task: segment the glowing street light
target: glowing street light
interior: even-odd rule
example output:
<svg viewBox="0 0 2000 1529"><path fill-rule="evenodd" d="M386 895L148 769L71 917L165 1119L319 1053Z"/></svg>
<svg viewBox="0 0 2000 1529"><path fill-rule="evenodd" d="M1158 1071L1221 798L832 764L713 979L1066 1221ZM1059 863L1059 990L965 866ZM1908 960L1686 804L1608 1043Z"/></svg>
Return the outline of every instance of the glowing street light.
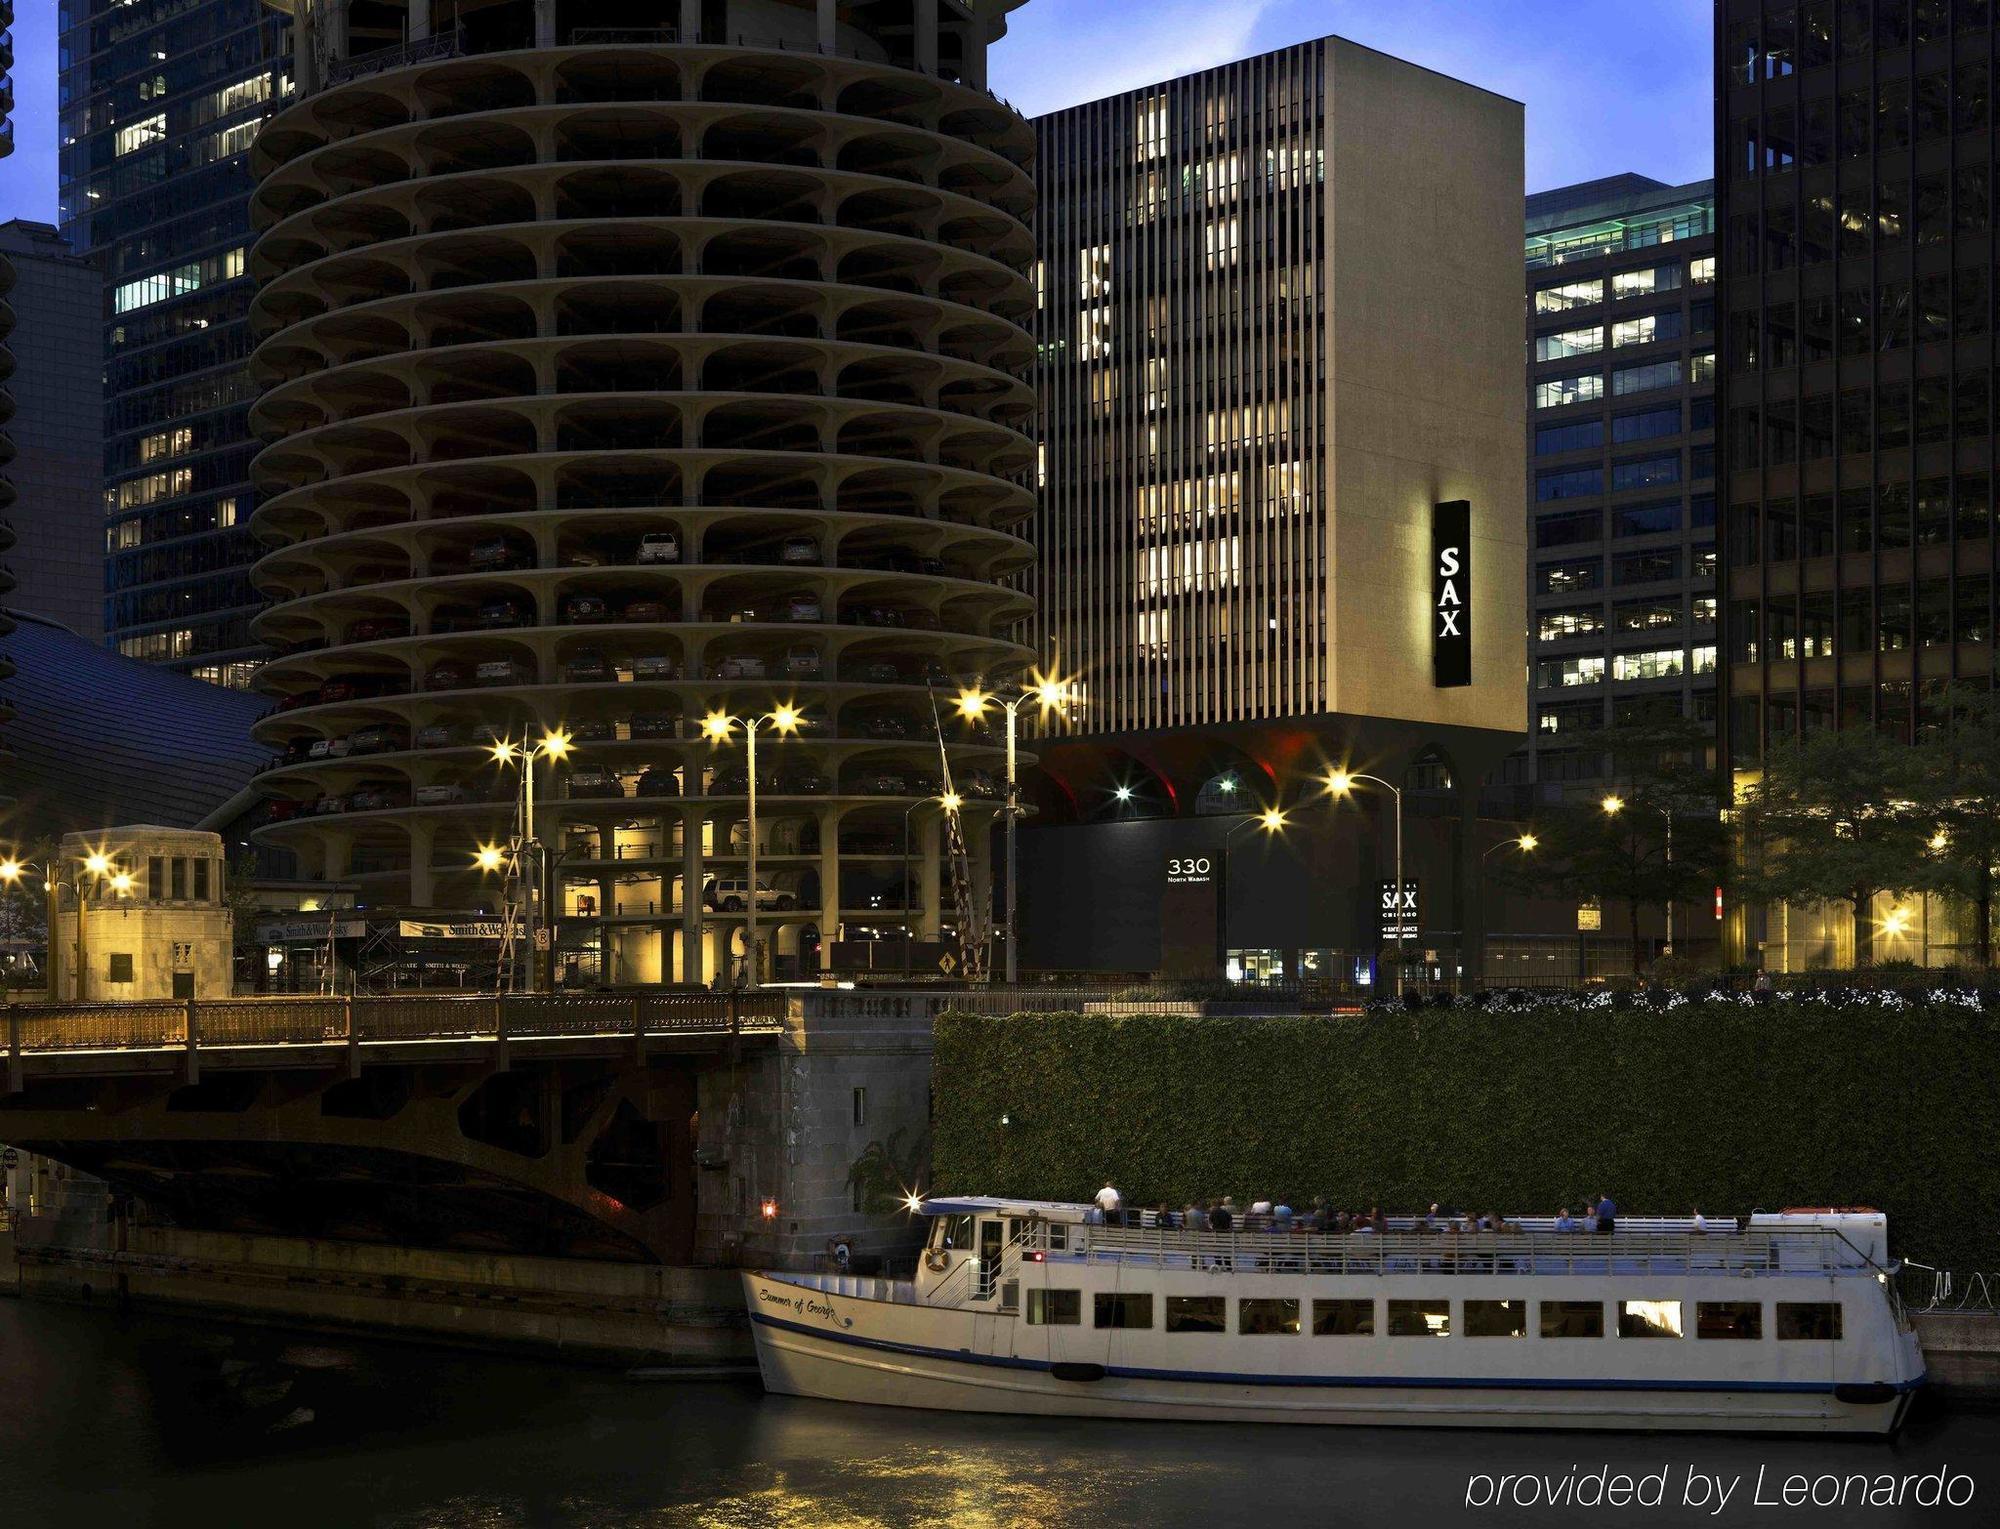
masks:
<svg viewBox="0 0 2000 1529"><path fill-rule="evenodd" d="M502 767L518 765L522 773L518 803L521 830L518 844L505 853L492 846L482 846L474 858L479 870L497 870L507 866L533 873L526 900L529 965L528 991L536 991L542 957L539 949L538 928L548 890L543 884L547 879L548 861L538 836L535 791L536 765L543 759L559 763L570 756L574 739L564 726L545 727L539 740L530 742L526 732L518 742L509 737L493 738L488 749L493 762ZM549 972L553 973L555 940L551 935L546 958ZM486 853L493 849L491 864Z"/></svg>
<svg viewBox="0 0 2000 1529"><path fill-rule="evenodd" d="M802 712L787 702L762 715L745 719L717 710L704 718L703 733L713 742L724 743L738 726L744 730L746 743L748 856L746 900L746 984L753 987L760 984L758 849L756 744L758 732L767 726L783 737L796 733L805 722Z"/></svg>
<svg viewBox="0 0 2000 1529"><path fill-rule="evenodd" d="M0 859L0 882L10 887L18 883L23 874L24 868L19 859L10 858Z"/></svg>
<svg viewBox="0 0 2000 1529"><path fill-rule="evenodd" d="M1623 798L1615 794L1607 794L1600 802L1601 809L1608 816L1614 817L1621 813L1626 804Z"/></svg>
<svg viewBox="0 0 2000 1529"><path fill-rule="evenodd" d="M1007 699L974 687L963 687L955 705L962 719L978 721L990 708L997 707L1005 713L1006 773L1006 824L1005 849L1007 868L1004 920L1005 982L1016 983L1018 972L1015 937L1017 894L1016 824L1020 813L1017 771L1017 723L1019 708L1033 700L1045 719L1051 712L1065 710L1073 698L1073 683L1063 677L1037 672L1017 694ZM1118 801L1130 801L1129 788L1119 788Z"/></svg>
<svg viewBox="0 0 2000 1529"><path fill-rule="evenodd" d="M1482 854L1481 861L1505 850L1513 850L1523 854L1531 854L1538 848L1539 838L1531 832L1525 832L1516 837L1505 840L1491 847Z"/></svg>
<svg viewBox="0 0 2000 1529"><path fill-rule="evenodd" d="M483 872L496 872L503 868L507 858L505 852L495 844L481 844L473 857L476 868Z"/></svg>
<svg viewBox="0 0 2000 1529"><path fill-rule="evenodd" d="M1131 787L1122 784L1115 788L1114 797L1120 804L1129 803L1133 798L1133 792Z"/></svg>
<svg viewBox="0 0 2000 1529"><path fill-rule="evenodd" d="M1905 934L1909 926L1909 916L1906 909L1899 907L1890 911L1883 920L1883 928L1890 937L1900 937Z"/></svg>

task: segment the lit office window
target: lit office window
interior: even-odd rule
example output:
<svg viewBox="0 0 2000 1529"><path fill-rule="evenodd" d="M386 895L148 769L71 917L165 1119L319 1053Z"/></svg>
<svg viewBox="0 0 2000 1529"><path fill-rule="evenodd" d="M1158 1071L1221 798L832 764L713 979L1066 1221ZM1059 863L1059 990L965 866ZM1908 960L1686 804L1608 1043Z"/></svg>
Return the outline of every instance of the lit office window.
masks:
<svg viewBox="0 0 2000 1529"><path fill-rule="evenodd" d="M164 115L155 115L118 128L114 135L114 155L121 156L147 149L164 142L166 135Z"/></svg>
<svg viewBox="0 0 2000 1529"><path fill-rule="evenodd" d="M1683 283L1683 272L1679 262L1614 273L1611 279L1613 297L1619 299L1679 289Z"/></svg>
<svg viewBox="0 0 2000 1529"><path fill-rule="evenodd" d="M1538 288L1535 293L1535 312L1542 314L1553 314L1596 305L1603 301L1604 285L1601 277L1566 282Z"/></svg>
<svg viewBox="0 0 2000 1529"><path fill-rule="evenodd" d="M1138 157L1143 160L1162 157L1167 151L1167 104L1165 96L1152 96L1141 102L1138 107L1135 133Z"/></svg>
<svg viewBox="0 0 2000 1529"><path fill-rule="evenodd" d="M1594 372L1571 377L1550 379L1535 384L1535 408L1545 409L1600 400L1603 395L1604 384L1602 374Z"/></svg>
<svg viewBox="0 0 2000 1529"><path fill-rule="evenodd" d="M1604 330L1602 326L1582 328L1541 334L1536 337L1536 360L1547 361L1597 353L1604 347Z"/></svg>
<svg viewBox="0 0 2000 1529"><path fill-rule="evenodd" d="M1578 655L1562 658L1540 660L1536 667L1536 683L1538 688L1565 688L1599 684L1604 680L1606 661L1602 655Z"/></svg>
<svg viewBox="0 0 2000 1529"><path fill-rule="evenodd" d="M1653 680L1680 676L1686 669L1686 652L1678 647L1673 647L1616 654L1613 662L1613 679L1617 681Z"/></svg>
<svg viewBox="0 0 2000 1529"><path fill-rule="evenodd" d="M1613 396L1622 396L1660 389L1681 386L1683 381L1683 365L1678 359L1639 366L1619 368L1612 373Z"/></svg>

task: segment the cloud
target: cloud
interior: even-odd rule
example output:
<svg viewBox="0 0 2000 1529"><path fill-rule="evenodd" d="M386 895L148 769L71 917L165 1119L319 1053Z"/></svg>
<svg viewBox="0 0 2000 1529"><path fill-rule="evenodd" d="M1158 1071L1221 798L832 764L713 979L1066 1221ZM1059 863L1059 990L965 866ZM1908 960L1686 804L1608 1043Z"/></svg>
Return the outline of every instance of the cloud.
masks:
<svg viewBox="0 0 2000 1529"><path fill-rule="evenodd" d="M1008 34L995 50L991 64L992 87L1030 117L1219 65L1260 51L1253 34L1277 0L1165 0L1131 8L1098 0L1037 0L1010 15Z"/></svg>

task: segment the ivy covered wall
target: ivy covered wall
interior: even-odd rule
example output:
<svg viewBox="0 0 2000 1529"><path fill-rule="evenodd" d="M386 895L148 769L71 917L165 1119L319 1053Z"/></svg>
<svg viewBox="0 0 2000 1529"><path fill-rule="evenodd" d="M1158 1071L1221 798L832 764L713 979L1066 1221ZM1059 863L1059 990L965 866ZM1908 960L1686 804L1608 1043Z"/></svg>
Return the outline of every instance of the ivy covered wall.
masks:
<svg viewBox="0 0 2000 1529"><path fill-rule="evenodd" d="M1410 1211L1432 1203L1515 1214L1545 1212L1608 1191L1628 1214L1730 1214L1808 1204L1869 1205L1888 1212L1894 1253L1958 1271L2000 1269L2000 1017L1957 1003L1781 999L1775 1003L1689 1002L1671 1010L1543 1005L1512 1013L1472 1009L1380 1011L1350 1018L1209 1019L1064 1015L944 1016L936 1024L933 1179L940 1190L1082 1200L1111 1178L1133 1204L1284 1195L1296 1205L1326 1194L1339 1208Z"/></svg>

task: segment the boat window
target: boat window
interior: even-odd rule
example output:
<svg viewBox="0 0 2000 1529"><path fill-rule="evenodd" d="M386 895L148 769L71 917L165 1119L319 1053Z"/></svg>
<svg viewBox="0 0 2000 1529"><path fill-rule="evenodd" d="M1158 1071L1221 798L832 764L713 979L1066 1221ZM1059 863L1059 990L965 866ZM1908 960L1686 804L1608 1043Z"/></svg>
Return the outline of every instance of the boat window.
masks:
<svg viewBox="0 0 2000 1529"><path fill-rule="evenodd" d="M1321 1336L1372 1336L1375 1331L1374 1301L1370 1298L1336 1298L1332 1299L1316 1299L1312 1302L1313 1334Z"/></svg>
<svg viewBox="0 0 2000 1529"><path fill-rule="evenodd" d="M1165 1327L1168 1332L1210 1333L1219 1334L1226 1332L1226 1298L1221 1296L1200 1296L1182 1297L1170 1296L1165 1299Z"/></svg>
<svg viewBox="0 0 2000 1529"><path fill-rule="evenodd" d="M1839 1340L1842 1335L1842 1307L1837 1303L1809 1302L1781 1302L1777 1303L1777 1337L1781 1340Z"/></svg>
<svg viewBox="0 0 2000 1529"><path fill-rule="evenodd" d="M1619 1302L1618 1333L1621 1338L1678 1338L1683 1336L1681 1302L1677 1300L1625 1300Z"/></svg>
<svg viewBox="0 0 2000 1529"><path fill-rule="evenodd" d="M1094 1297L1094 1326L1101 1329L1110 1328L1149 1329L1153 1327L1153 1298L1151 1294L1111 1293L1097 1293Z"/></svg>
<svg viewBox="0 0 2000 1529"><path fill-rule="evenodd" d="M1602 1338L1604 1334L1604 1306L1600 1301L1557 1301L1540 1302L1540 1335L1544 1338Z"/></svg>
<svg viewBox="0 0 2000 1529"><path fill-rule="evenodd" d="M1243 1298L1238 1301L1238 1334L1243 1335L1297 1335L1300 1330L1300 1302L1295 1298Z"/></svg>
<svg viewBox="0 0 2000 1529"><path fill-rule="evenodd" d="M1026 1291L1025 1321L1030 1325L1079 1325L1081 1305L1079 1289L1034 1289Z"/></svg>
<svg viewBox="0 0 2000 1529"><path fill-rule="evenodd" d="M1702 1339L1758 1341L1762 1336L1762 1303L1753 1301L1704 1302L1697 1303L1697 1338Z"/></svg>
<svg viewBox="0 0 2000 1529"><path fill-rule="evenodd" d="M1441 1298L1428 1299L1392 1299L1388 1301L1388 1335L1393 1336L1448 1336L1450 1332L1449 1300Z"/></svg>
<svg viewBox="0 0 2000 1529"><path fill-rule="evenodd" d="M1467 1299L1464 1304L1464 1330L1467 1337L1525 1337L1527 1330L1527 1303L1523 1300Z"/></svg>
<svg viewBox="0 0 2000 1529"><path fill-rule="evenodd" d="M938 1247L964 1249L971 1247L974 1218L970 1215L950 1215L936 1218L933 1230L932 1246Z"/></svg>

